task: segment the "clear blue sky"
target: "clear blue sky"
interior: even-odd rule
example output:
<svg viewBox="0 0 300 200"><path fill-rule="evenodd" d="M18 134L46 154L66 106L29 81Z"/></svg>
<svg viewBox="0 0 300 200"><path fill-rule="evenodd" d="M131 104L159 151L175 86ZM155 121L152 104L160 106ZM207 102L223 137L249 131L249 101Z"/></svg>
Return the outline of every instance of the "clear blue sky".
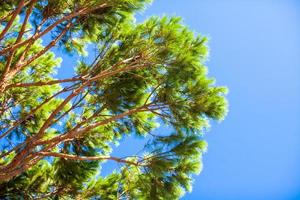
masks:
<svg viewBox="0 0 300 200"><path fill-rule="evenodd" d="M219 124L214 122L210 131L206 136L209 144L209 150L204 156L204 168L200 176L196 177L192 193L186 195L183 199L188 200L293 200L300 199L300 1L291 0L154 0L153 5L137 19L140 21L152 15L178 15L183 17L184 23L197 32L205 35L211 38L209 44L211 51L208 63L209 75L215 77L218 85L227 85L230 91L228 97L230 104L230 111L225 121ZM121 145L122 155L128 155L140 148L141 144L132 139ZM69 62L67 57L64 63ZM111 164L105 167L111 168Z"/></svg>
<svg viewBox="0 0 300 200"><path fill-rule="evenodd" d="M183 17L185 24L197 32L206 35L210 38L209 44L211 51L208 63L209 75L216 77L218 85L228 85L230 92L228 96L230 104L230 111L225 121L219 124L215 122L206 137L209 143L209 150L204 156L204 168L201 174L195 180L193 191L182 199L191 200L251 200L295 200L300 199L300 2L291 0L160 0L154 0L153 5L143 14L143 18L152 15L178 15Z"/></svg>

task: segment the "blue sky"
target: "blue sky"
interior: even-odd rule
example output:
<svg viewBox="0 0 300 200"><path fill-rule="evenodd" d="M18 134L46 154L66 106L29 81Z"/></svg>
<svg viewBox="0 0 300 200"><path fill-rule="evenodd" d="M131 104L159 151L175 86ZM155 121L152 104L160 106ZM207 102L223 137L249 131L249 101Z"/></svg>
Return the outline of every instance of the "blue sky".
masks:
<svg viewBox="0 0 300 200"><path fill-rule="evenodd" d="M225 121L221 123L213 123L210 132L206 135L209 145L209 150L204 156L204 168L201 174L195 179L193 192L182 199L225 200L293 200L300 199L300 42L300 2L288 0L155 0L151 7L142 14L142 18L153 15L178 15L183 17L184 23L196 32L206 35L210 38L210 58L207 64L209 68L209 75L215 77L218 85L227 85L230 91L228 97L230 104L230 111Z"/></svg>
<svg viewBox="0 0 300 200"><path fill-rule="evenodd" d="M215 77L218 85L226 85L230 91L228 97L230 105L230 111L226 119L221 123L213 123L211 129L205 137L209 144L209 150L204 156L204 168L201 174L195 178L193 192L182 198L188 200L296 200L300 198L300 74L300 3L295 0L160 0L154 0L153 4L145 12L138 16L138 22L152 15L179 15L184 19L184 23L196 32L209 37L210 57L207 63L209 70L209 75ZM129 155L141 148L142 144L135 139L131 139L121 145L122 155ZM70 58L64 57L64 64L70 63ZM111 169L111 164L105 167ZM65 71L64 76L70 73Z"/></svg>

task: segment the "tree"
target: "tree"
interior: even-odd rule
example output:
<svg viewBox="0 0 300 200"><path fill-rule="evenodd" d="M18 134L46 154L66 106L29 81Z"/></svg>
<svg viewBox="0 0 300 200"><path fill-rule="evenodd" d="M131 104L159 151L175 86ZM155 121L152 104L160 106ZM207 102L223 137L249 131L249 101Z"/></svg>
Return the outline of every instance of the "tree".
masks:
<svg viewBox="0 0 300 200"><path fill-rule="evenodd" d="M146 0L5 0L0 2L0 152L0 199L176 199L191 189L192 174L201 172L201 156L207 145L201 136L211 119L221 120L226 113L227 105L225 98L226 88L215 86L213 79L207 77L205 62L207 54L206 38L195 34L185 27L177 17L152 17L142 23L135 23L134 12L142 9L150 2ZM142 153L121 158L111 156L112 146L127 135L133 135L149 139L144 148ZM104 177L98 175L102 163L108 160L120 163L121 167ZM76 66L68 66L59 71L62 53L70 55L78 60ZM67 69L74 70L74 77L60 79L55 74ZM159 124L170 127L170 132L158 134L152 132ZM85 49L92 46L96 50L91 54Z"/></svg>

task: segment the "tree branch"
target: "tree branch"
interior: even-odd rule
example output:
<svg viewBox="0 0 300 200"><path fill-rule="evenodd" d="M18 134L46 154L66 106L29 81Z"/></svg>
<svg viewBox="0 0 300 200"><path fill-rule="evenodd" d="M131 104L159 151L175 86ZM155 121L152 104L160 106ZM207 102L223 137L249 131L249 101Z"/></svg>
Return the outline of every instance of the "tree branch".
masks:
<svg viewBox="0 0 300 200"><path fill-rule="evenodd" d="M11 84L6 87L6 89L22 87L30 87L39 86L43 86L47 85L47 86L56 84L72 82L80 81L84 80L86 80L81 77L74 77L72 78L57 80L43 81L31 83L19 83Z"/></svg>
<svg viewBox="0 0 300 200"><path fill-rule="evenodd" d="M91 161L106 160L112 160L120 163L124 163L137 166L142 166L144 165L138 162L135 162L119 158L110 156L84 156L72 155L63 153L49 152L45 152L41 151L43 152L37 152L36 154L46 157L45 156L57 157L69 160L87 161Z"/></svg>
<svg viewBox="0 0 300 200"><path fill-rule="evenodd" d="M18 5L16 9L13 13L12 16L3 30L0 34L0 40L2 40L5 35L8 31L12 25L15 19L21 11L22 7L23 8L25 0L21 0Z"/></svg>
<svg viewBox="0 0 300 200"><path fill-rule="evenodd" d="M56 45L56 44L67 32L72 26L73 25L70 21L57 37L53 40L43 49L39 52L37 53L25 62L20 64L16 66L16 72L21 70L43 55L51 48ZM22 62L22 57L21 60L20 58L21 62Z"/></svg>
<svg viewBox="0 0 300 200"><path fill-rule="evenodd" d="M9 51L13 51L14 49L19 48L24 45L31 42L31 41L35 41L51 31L53 29L60 24L65 21L67 21L79 16L87 14L97 9L106 7L108 5L105 3L100 5L92 7L93 8L86 7L76 10L73 12L63 17L55 22L51 25L47 27L44 31L40 32L38 32L30 38L26 40L13 45L9 47L5 48L0 51L0 55L2 55Z"/></svg>
<svg viewBox="0 0 300 200"><path fill-rule="evenodd" d="M1 23L7 19L9 17L14 14L15 10L14 10L10 12L6 15L1 17L0 19L0 23ZM24 3L23 7L27 6L31 1L31 0L25 2Z"/></svg>
<svg viewBox="0 0 300 200"><path fill-rule="evenodd" d="M30 4L30 6L27 10L26 13L22 26L20 30L17 38L15 44L19 43L20 42L22 38L24 33L25 33L25 29L28 22L30 16L32 12L34 5L35 4L37 0L32 0ZM6 78L5 77L10 68L12 60L15 54L15 51L12 51L9 56L7 60L7 61L6 65L2 74L2 80Z"/></svg>
<svg viewBox="0 0 300 200"><path fill-rule="evenodd" d="M71 86L70 88L65 88L58 92L53 95L45 100L44 102L40 104L29 112L23 119L21 119L13 124L11 128L9 128L6 132L1 135L0 134L0 139L6 136L10 133L19 125L26 120L38 110L43 107L46 103L50 102L52 99L61 94L70 90Z"/></svg>

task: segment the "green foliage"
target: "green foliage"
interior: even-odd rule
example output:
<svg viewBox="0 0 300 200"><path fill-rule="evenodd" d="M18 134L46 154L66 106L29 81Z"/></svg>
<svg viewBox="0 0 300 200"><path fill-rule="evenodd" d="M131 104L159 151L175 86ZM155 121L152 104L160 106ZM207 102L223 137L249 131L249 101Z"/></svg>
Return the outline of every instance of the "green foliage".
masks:
<svg viewBox="0 0 300 200"><path fill-rule="evenodd" d="M141 23L136 23L134 17L135 12L145 7L149 0L66 0L38 0L33 10L28 27L34 29L45 19L44 29L62 17L82 7L97 8L86 14L73 19L73 25L57 43L59 48L79 59L77 66L73 67L75 71L74 82L51 84L61 63L58 51L49 51L28 64L9 79L7 88L0 97L0 103L9 103L11 109L0 111L0 126L5 128L0 131L0 135L4 133L16 122L21 121L3 140L0 144L2 154L11 151L8 155L0 158L0 178L2 166L12 166L19 153L29 149L24 159L16 170L23 167L23 171L12 178L0 181L0 199L138 199L178 199L192 190L193 174L199 174L202 168L201 156L207 149L207 144L202 138L205 130L209 125L209 120L222 120L227 113L226 88L215 86L214 80L208 77L205 62L208 55L207 38L196 34L183 25L180 17L152 17ZM28 46L22 46L14 51L10 71L17 70L20 58L27 61L45 49L45 41L56 38L66 27L67 22L63 22L50 31L48 37L38 39ZM123 159L109 157L115 145L129 134L149 139L143 150L143 154L139 154ZM20 30L26 10L22 9L6 36L0 41L3 46L13 45ZM101 163L110 159L124 164L105 177L100 175ZM9 0L0 2L0 20L16 7L18 1ZM47 150L47 152L76 156L80 160L48 156L38 157ZM0 75L5 76L5 67L8 62L8 56L0 54ZM171 131L154 135L152 131L160 125L170 127ZM94 58L85 51L89 45L95 45L97 56ZM3 30L9 19L4 19L0 24L0 32ZM23 41L32 37L34 33L30 31L23 36ZM68 96L73 94L82 87L80 92L64 104ZM32 87L15 86L21 83L26 84L39 83ZM11 148L11 143L24 145L17 148ZM40 106L34 113L30 111ZM98 157L103 159L84 159ZM52 141L61 140L58 144ZM64 136L73 136L65 139ZM45 123L50 119L50 124Z"/></svg>

